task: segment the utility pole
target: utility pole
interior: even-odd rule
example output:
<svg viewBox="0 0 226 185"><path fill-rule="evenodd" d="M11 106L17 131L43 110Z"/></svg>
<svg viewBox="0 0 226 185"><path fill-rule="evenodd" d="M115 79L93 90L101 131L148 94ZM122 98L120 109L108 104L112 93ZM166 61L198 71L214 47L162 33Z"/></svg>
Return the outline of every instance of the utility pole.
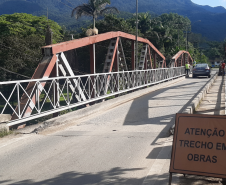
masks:
<svg viewBox="0 0 226 185"><path fill-rule="evenodd" d="M178 50L179 48L179 28L178 30Z"/></svg>
<svg viewBox="0 0 226 185"><path fill-rule="evenodd" d="M186 28L186 50L187 52L188 39L188 25Z"/></svg>
<svg viewBox="0 0 226 185"><path fill-rule="evenodd" d="M202 49L204 48L200 47L198 49L200 53L199 57L200 59L200 61L198 62L202 63Z"/></svg>
<svg viewBox="0 0 226 185"><path fill-rule="evenodd" d="M136 0L136 62L135 67L137 71L138 59L138 0Z"/></svg>
<svg viewBox="0 0 226 185"><path fill-rule="evenodd" d="M188 41L189 39L188 38L189 34L192 34L192 32L187 32L187 36L186 41L187 44L185 45L187 46L186 50L190 49L189 48Z"/></svg>
<svg viewBox="0 0 226 185"><path fill-rule="evenodd" d="M47 27L45 37L45 44L47 45L51 45L52 43L52 31L49 25L48 14L48 7L47 10Z"/></svg>
<svg viewBox="0 0 226 185"><path fill-rule="evenodd" d="M183 25L183 23L177 23L173 25L177 25L178 37L178 49L180 47L179 34L179 25Z"/></svg>

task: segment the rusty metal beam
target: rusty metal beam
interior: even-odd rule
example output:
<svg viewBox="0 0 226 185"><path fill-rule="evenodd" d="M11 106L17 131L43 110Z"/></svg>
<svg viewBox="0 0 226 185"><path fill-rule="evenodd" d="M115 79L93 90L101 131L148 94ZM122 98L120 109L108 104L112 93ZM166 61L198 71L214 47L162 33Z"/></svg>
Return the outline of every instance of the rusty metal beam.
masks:
<svg viewBox="0 0 226 185"><path fill-rule="evenodd" d="M163 60L162 68L166 67L166 60Z"/></svg>
<svg viewBox="0 0 226 185"><path fill-rule="evenodd" d="M189 52L182 50L180 51L175 55L174 56L172 59L175 59L175 62L181 55L185 54L188 54L188 56L191 60L193 63L193 60Z"/></svg>
<svg viewBox="0 0 226 185"><path fill-rule="evenodd" d="M132 41L131 44L132 50L131 63L132 70L135 70L135 41Z"/></svg>
<svg viewBox="0 0 226 185"><path fill-rule="evenodd" d="M109 32L93 36L89 37L82 38L56 44L43 47L41 48L44 50L46 49L51 50L51 53L54 54L70 50L90 45L107 40L114 38L120 37L125 38L130 40L135 41L136 39L135 35L133 35L126 33L118 31L119 32ZM165 59L165 58L161 53L149 40L139 37L138 38L138 42L146 43L147 44L163 59Z"/></svg>
<svg viewBox="0 0 226 185"><path fill-rule="evenodd" d="M117 46L116 50L114 62L114 72L119 72L119 57L118 48Z"/></svg>
<svg viewBox="0 0 226 185"><path fill-rule="evenodd" d="M91 74L95 74L95 44L91 44L90 47L90 72Z"/></svg>
<svg viewBox="0 0 226 185"><path fill-rule="evenodd" d="M119 72L119 53L118 48L117 46L114 60L114 72ZM119 90L118 86L119 88L119 81L117 77L117 74L114 74L115 80L116 78L116 84L118 84L114 87L115 91L118 91ZM115 96L118 97L118 95Z"/></svg>
<svg viewBox="0 0 226 185"><path fill-rule="evenodd" d="M145 57L144 70L147 70L147 53Z"/></svg>
<svg viewBox="0 0 226 185"><path fill-rule="evenodd" d="M109 72L113 71L112 70L115 58L117 49L118 49L119 37L118 37L116 41L116 42L113 55L111 64Z"/></svg>
<svg viewBox="0 0 226 185"><path fill-rule="evenodd" d="M148 53L150 58L151 68L152 70L153 67L152 62L151 53L150 46L148 46Z"/></svg>
<svg viewBox="0 0 226 185"><path fill-rule="evenodd" d="M190 57L188 57L188 61L190 65L192 65Z"/></svg>
<svg viewBox="0 0 226 185"><path fill-rule="evenodd" d="M154 69L156 69L156 53L154 51L153 55L154 59Z"/></svg>
<svg viewBox="0 0 226 185"><path fill-rule="evenodd" d="M25 93L22 96L20 100L20 111L25 110L22 116L20 117L26 117L30 115L33 109L32 107L36 104L36 98L38 97L39 97L41 93L39 90L37 97L36 97L36 93L38 93L34 91L34 88L36 84L36 82L30 82L26 88L26 93L29 95L30 99L28 97ZM32 79L48 78L50 75L55 65L57 58L55 54L54 56L44 57L42 61L38 66L35 71L35 72L32 77ZM11 120L19 119L18 118L16 114L13 114ZM44 89L44 87L46 83L42 81L41 85ZM18 106L16 108L16 112L19 113Z"/></svg>

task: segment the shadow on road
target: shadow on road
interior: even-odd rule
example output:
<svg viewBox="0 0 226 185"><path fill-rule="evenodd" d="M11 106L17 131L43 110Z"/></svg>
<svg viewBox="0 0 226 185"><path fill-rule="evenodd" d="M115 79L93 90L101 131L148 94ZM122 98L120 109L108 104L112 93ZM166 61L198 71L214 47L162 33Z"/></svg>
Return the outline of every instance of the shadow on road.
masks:
<svg viewBox="0 0 226 185"><path fill-rule="evenodd" d="M222 99L221 94L223 90L224 80L224 76L222 76L222 78L218 92L217 97L217 101L215 109L214 114L219 115L220 115L221 107L221 101Z"/></svg>
<svg viewBox="0 0 226 185"><path fill-rule="evenodd" d="M126 117L124 122L124 126L129 125L137 126L142 125L149 124L159 126L163 125L163 128L155 139L150 145L156 145L156 141L160 138L165 138L169 137L169 132L170 128L174 125L175 121L175 113L179 113L192 102L197 95L201 92L203 88L211 79L205 82L201 81L188 82L187 84L184 80L182 83L184 84L175 84L148 94L134 100ZM147 158L156 159L159 153L162 149L162 146L151 151ZM137 114L137 110L143 107L139 107L140 101L147 107L141 113ZM159 103L151 107L149 102ZM172 92L176 92L177 95L172 96ZM164 102L166 101L170 101L165 106ZM185 102L184 105L181 101ZM181 91L183 93L177 93ZM177 102L174 105L173 102ZM169 147L168 145L164 147ZM194 89L196 89L194 93ZM151 116L148 114L152 114Z"/></svg>
<svg viewBox="0 0 226 185"><path fill-rule="evenodd" d="M142 184L143 178L139 179L140 178L128 178L124 177L123 179L123 174L125 174L132 171L136 172L137 171L142 170L142 168L125 169L121 168L114 168L108 171L103 171L96 173L89 173L75 172L73 171L61 174L53 178L44 180L42 181L36 182L32 180L26 180L15 182L12 180L4 181L0 181L0 184L4 184L23 185L31 185L29 184L36 185L42 185L46 184L47 185L65 185L69 184L72 185L89 185L93 184L102 185L135 185Z"/></svg>
<svg viewBox="0 0 226 185"><path fill-rule="evenodd" d="M12 180L4 181L0 181L0 184L27 185L31 185L29 184L36 185L72 185L138 185L142 184L143 180L143 178L140 179L136 178L123 178L119 175L124 174L129 171L136 171L140 169L127 169L115 168L109 171L97 173L85 173L70 171L72 172L63 173L53 178L47 179L42 181L36 182L32 180L25 180L16 182ZM209 177L198 176L190 175L186 175L186 177L182 176L184 175L179 175L179 179L176 180L177 181L179 180L179 184L181 185L196 184L203 184L207 185L220 184L221 179ZM149 182L153 182L157 181L159 185L167 184L169 176L169 174L168 173L164 173L160 175L159 174L155 174L148 176ZM173 175L172 183L174 183L175 182L175 176Z"/></svg>
<svg viewBox="0 0 226 185"><path fill-rule="evenodd" d="M159 157L159 155L160 151L164 148L168 148L171 149L171 146L166 146L162 147L158 147L154 148L146 158L149 159L158 159L156 158L161 159L170 159L170 156L167 157L169 158L165 158Z"/></svg>

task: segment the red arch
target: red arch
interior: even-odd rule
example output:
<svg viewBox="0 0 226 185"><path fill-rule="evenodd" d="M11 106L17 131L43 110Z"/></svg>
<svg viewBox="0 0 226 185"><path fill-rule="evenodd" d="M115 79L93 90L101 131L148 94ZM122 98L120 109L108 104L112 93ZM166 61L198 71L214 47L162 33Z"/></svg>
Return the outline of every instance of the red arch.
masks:
<svg viewBox="0 0 226 185"><path fill-rule="evenodd" d="M189 52L187 51L182 50L180 51L175 55L174 56L172 59L174 62L175 60L174 65L175 67L182 66L186 65L185 64L185 57L187 54L188 60L188 61L190 64L191 66L193 61L193 60ZM181 58L180 64L179 62L180 56Z"/></svg>

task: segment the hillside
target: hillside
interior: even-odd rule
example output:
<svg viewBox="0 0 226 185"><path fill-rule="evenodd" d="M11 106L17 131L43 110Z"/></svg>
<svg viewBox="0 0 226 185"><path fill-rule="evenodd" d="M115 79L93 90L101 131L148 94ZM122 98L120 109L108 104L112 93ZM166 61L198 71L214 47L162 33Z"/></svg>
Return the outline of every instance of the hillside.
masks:
<svg viewBox="0 0 226 185"><path fill-rule="evenodd" d="M203 6L200 5L201 8L203 8L208 11L215 13L226 13L226 9L224 7L220 6L217 7Z"/></svg>
<svg viewBox="0 0 226 185"><path fill-rule="evenodd" d="M139 0L139 12L153 12L159 15L164 13L168 13L173 12L188 17L192 22L192 31L197 33L201 33L205 37L211 40L216 40L221 41L226 38L226 10L222 7L217 7L213 8L209 6L204 6L198 5L189 0ZM75 29L79 27L81 22L77 21L73 18L70 17L71 8L88 1L86 0L47 0L0 0L0 14L11 14L15 12L21 12L30 13L34 15L46 15L47 7L49 11L49 18L53 20L58 22L59 24L67 26L71 25L75 25ZM136 8L135 3L130 0L112 0L111 6L115 6L121 11L129 12L134 13Z"/></svg>

